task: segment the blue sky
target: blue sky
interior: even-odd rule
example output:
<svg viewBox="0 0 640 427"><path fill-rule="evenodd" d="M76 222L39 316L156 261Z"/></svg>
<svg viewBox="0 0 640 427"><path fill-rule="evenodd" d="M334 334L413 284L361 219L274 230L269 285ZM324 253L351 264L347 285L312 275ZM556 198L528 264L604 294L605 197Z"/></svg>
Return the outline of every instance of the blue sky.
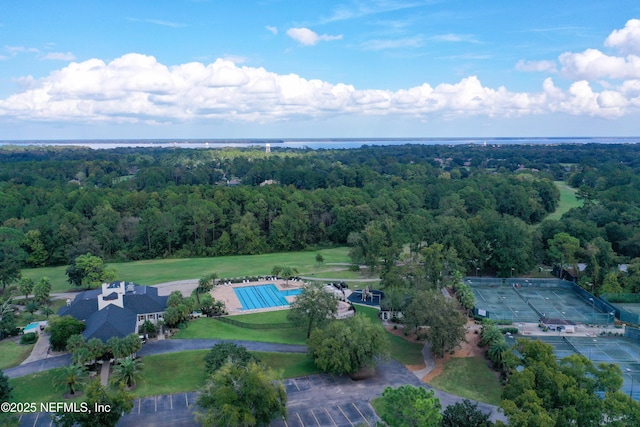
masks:
<svg viewBox="0 0 640 427"><path fill-rule="evenodd" d="M69 1L0 0L0 139L329 137L550 136L637 136L640 116L640 2L620 0L511 1L491 0L338 0L237 0Z"/></svg>

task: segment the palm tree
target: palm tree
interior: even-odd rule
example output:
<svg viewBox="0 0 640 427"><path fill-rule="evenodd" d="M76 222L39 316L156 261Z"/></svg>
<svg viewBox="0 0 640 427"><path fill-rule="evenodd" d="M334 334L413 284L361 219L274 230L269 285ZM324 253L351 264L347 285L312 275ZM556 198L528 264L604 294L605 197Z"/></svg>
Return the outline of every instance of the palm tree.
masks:
<svg viewBox="0 0 640 427"><path fill-rule="evenodd" d="M506 352L510 350L509 344L503 340L492 343L490 347L487 354L489 358L497 367L502 368L505 361Z"/></svg>
<svg viewBox="0 0 640 427"><path fill-rule="evenodd" d="M204 276L199 279L198 286L195 290L196 298L199 304L200 302L199 294L211 291L215 286L215 282L218 277L216 273L211 273L205 276Z"/></svg>
<svg viewBox="0 0 640 427"><path fill-rule="evenodd" d="M285 279L285 285L288 285L288 281L297 274L298 274L298 272L297 268L288 266L283 266L280 272L281 276Z"/></svg>
<svg viewBox="0 0 640 427"><path fill-rule="evenodd" d="M28 299L29 295L33 290L35 285L34 281L30 278L21 278L19 282L19 291L25 295L25 299Z"/></svg>
<svg viewBox="0 0 640 427"><path fill-rule="evenodd" d="M492 323L487 323L482 326L481 335L481 344L483 345L490 346L494 343L503 340L502 331Z"/></svg>
<svg viewBox="0 0 640 427"><path fill-rule="evenodd" d="M126 357L126 358L119 360L113 369L113 372L111 376L111 380L113 384L123 383L128 387L132 387L141 377L142 365L140 359L134 359L130 357Z"/></svg>
<svg viewBox="0 0 640 427"><path fill-rule="evenodd" d="M85 367L76 364L72 364L64 368L63 368L59 375L56 379L56 383L63 386L68 387L70 395L74 395L77 387L81 386L85 383L86 379L86 371Z"/></svg>

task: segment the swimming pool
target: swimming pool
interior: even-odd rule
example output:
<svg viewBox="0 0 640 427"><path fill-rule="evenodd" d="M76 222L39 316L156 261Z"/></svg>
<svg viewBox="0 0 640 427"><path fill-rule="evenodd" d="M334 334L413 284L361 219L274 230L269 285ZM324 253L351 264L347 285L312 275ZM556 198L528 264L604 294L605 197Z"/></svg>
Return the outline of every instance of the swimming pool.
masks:
<svg viewBox="0 0 640 427"><path fill-rule="evenodd" d="M40 327L40 323L38 322L32 322L24 327L23 333L39 333Z"/></svg>
<svg viewBox="0 0 640 427"><path fill-rule="evenodd" d="M244 310L250 310L271 307L288 306L289 304L285 297L288 296L297 295L303 290L299 289L294 289L282 291L277 288L274 284L268 284L266 285L250 286L234 288L234 291L240 302Z"/></svg>

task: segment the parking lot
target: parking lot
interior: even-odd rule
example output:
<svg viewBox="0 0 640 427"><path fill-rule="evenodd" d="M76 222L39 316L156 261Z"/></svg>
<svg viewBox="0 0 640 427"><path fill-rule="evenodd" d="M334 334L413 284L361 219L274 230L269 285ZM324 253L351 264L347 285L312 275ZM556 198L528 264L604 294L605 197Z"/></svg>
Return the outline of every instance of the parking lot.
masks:
<svg viewBox="0 0 640 427"><path fill-rule="evenodd" d="M330 375L313 375L289 379L283 381L289 398L287 420L277 420L272 423L271 427L347 427L361 425L374 426L379 418L367 400L353 400L339 392L344 388L350 386L354 383L347 377L337 377ZM296 397L310 390L323 390L327 392L326 399L318 399L312 400Z"/></svg>
<svg viewBox="0 0 640 427"><path fill-rule="evenodd" d="M335 377L331 375L320 374L283 380L288 396L288 420L276 420L270 425L274 427L348 427L362 425L374 426L378 418L368 401L363 399L357 400L358 396L340 390L344 387L353 387L353 382L347 377ZM117 426L121 427L179 427L196 426L192 410L197 398L197 392L191 392L134 399L134 405L131 413L123 416ZM24 427L50 427L54 425L50 414L39 413L22 415L20 425ZM316 398L310 398L310 393L316 396ZM317 398L322 395L327 399Z"/></svg>
<svg viewBox="0 0 640 427"><path fill-rule="evenodd" d="M272 427L279 427L283 426L290 427L348 427L360 425L374 426L376 420L379 420L369 402L365 401L357 401L334 406L322 407L312 409L288 412L288 416L286 421L280 420L271 424Z"/></svg>

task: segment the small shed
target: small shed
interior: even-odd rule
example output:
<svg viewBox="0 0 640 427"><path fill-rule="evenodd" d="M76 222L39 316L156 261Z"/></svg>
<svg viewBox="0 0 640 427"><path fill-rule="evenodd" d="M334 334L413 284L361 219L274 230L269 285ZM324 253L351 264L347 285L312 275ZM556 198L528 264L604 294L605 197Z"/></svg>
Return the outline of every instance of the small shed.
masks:
<svg viewBox="0 0 640 427"><path fill-rule="evenodd" d="M565 319L559 319L543 317L539 319L539 325L542 327L546 327L550 330L560 332L574 333L576 328L576 323L572 321Z"/></svg>

